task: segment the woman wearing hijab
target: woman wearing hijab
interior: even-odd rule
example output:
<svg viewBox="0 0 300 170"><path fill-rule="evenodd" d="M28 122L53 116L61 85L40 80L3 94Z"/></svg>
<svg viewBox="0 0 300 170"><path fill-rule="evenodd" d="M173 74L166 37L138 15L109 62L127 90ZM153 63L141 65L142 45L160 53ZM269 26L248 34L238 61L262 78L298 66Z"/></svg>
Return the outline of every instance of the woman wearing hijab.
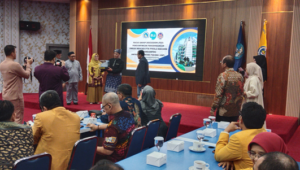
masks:
<svg viewBox="0 0 300 170"><path fill-rule="evenodd" d="M122 82L122 78L121 73L124 67L124 63L122 59L120 59L120 55L122 51L121 49L118 49L114 50L114 58L109 59L109 65L107 70L108 74L106 78L105 88L104 90L106 93L111 92L117 92L117 88Z"/></svg>
<svg viewBox="0 0 300 170"><path fill-rule="evenodd" d="M288 154L287 146L281 137L274 133L268 132L262 132L255 136L248 146L248 150L249 156L254 165L259 158L265 154L271 152L281 152L287 154ZM249 168L247 169L243 169L246 170L253 170L253 168Z"/></svg>
<svg viewBox="0 0 300 170"><path fill-rule="evenodd" d="M259 104L263 107L264 107L263 97L262 95L263 83L263 79L261 70L259 66L255 63L248 63L246 67L246 72L248 76L248 77L245 82L244 87L244 96L245 98L244 103L249 102L255 102Z"/></svg>
<svg viewBox="0 0 300 170"><path fill-rule="evenodd" d="M147 117L149 121L156 119L159 119L160 121L160 127L158 132L158 136L161 136L165 138L168 128L161 116L161 112L163 105L161 101L157 99L155 99L155 96L156 94L154 90L151 86L147 85L143 88L142 93L142 94L139 99L140 101L142 110Z"/></svg>
<svg viewBox="0 0 300 170"><path fill-rule="evenodd" d="M89 74L89 78L87 94L87 101L91 103L89 104L96 104L101 101L102 101L102 75L100 67L101 63L102 64L99 60L99 55L95 53L92 56L92 58L88 66Z"/></svg>

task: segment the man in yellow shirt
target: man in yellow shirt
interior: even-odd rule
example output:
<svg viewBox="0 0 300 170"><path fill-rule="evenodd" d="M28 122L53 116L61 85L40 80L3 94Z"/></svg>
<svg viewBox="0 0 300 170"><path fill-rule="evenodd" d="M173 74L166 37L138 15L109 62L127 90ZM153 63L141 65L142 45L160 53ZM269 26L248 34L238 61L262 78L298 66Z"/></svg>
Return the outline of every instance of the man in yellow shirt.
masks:
<svg viewBox="0 0 300 170"><path fill-rule="evenodd" d="M221 162L225 164L224 162L233 162L234 166L236 170L244 169L253 167L253 164L248 154L248 145L256 135L262 132L267 131L263 127L264 122L266 118L266 112L261 105L254 102L248 102L250 103L245 103L239 117L239 122L233 122L220 134L219 139L216 145L215 153L215 157L216 161ZM229 139L229 133L234 131L240 128L242 131L234 134Z"/></svg>
<svg viewBox="0 0 300 170"><path fill-rule="evenodd" d="M57 92L53 90L49 90L40 95L40 105L43 112L37 114L34 121L33 130L34 144L38 144L35 153L35 154L39 154L45 152L51 154L52 158L51 170L63 170L67 169L73 147L76 141L80 139L80 117L76 114L72 112L67 110L63 107L61 107L61 101Z"/></svg>

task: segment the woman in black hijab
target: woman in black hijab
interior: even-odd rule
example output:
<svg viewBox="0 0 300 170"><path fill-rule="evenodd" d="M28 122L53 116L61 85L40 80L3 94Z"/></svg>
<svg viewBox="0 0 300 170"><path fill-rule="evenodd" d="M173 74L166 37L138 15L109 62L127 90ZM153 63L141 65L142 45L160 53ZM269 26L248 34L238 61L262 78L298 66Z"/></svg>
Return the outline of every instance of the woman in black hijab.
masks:
<svg viewBox="0 0 300 170"><path fill-rule="evenodd" d="M263 79L264 83L267 79L267 64L266 57L263 55L258 55L253 57L255 62L256 62L256 64L260 66L262 71Z"/></svg>

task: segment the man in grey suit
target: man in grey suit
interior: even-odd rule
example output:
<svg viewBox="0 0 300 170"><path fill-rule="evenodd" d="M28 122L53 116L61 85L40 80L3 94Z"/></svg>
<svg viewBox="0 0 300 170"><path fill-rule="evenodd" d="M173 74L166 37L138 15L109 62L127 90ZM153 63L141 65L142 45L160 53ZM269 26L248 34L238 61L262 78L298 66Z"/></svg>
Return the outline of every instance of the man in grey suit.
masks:
<svg viewBox="0 0 300 170"><path fill-rule="evenodd" d="M136 82L137 86L137 95L139 98L141 90L149 83L150 83L149 67L147 59L144 56L144 52L143 50L139 50L137 54L138 58L140 61L137 67L137 69L135 73Z"/></svg>

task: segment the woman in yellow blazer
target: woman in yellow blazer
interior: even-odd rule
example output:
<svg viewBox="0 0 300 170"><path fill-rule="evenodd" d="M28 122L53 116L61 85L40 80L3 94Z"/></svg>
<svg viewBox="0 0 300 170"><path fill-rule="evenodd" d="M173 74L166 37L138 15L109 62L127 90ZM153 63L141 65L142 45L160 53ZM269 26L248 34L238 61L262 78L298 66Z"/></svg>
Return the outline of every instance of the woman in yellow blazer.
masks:
<svg viewBox="0 0 300 170"><path fill-rule="evenodd" d="M39 154L45 152L51 154L52 158L51 170L63 170L67 169L70 158L75 142L80 139L80 117L76 114L70 111L65 109L64 107L60 107L60 99L57 93L52 90L50 90L43 93L40 98L40 104L43 112L37 114L34 121L33 130L34 144L38 144L35 153L35 154Z"/></svg>

